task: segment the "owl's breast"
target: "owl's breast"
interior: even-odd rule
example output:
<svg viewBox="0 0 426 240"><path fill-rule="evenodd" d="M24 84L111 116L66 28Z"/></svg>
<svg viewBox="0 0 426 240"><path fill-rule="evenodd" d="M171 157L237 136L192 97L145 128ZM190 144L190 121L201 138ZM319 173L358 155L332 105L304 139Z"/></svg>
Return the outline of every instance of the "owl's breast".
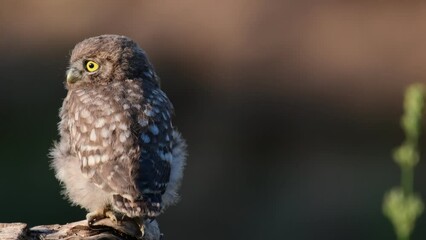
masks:
<svg viewBox="0 0 426 240"><path fill-rule="evenodd" d="M129 109L131 104L128 99L118 95L114 95L109 92L81 90L76 90L69 93L71 101L68 114L68 127L70 131L70 137L71 149L80 160L82 169L113 160L125 157L126 153L130 151L135 152L134 146L138 145L132 134L131 126L132 124L132 117Z"/></svg>

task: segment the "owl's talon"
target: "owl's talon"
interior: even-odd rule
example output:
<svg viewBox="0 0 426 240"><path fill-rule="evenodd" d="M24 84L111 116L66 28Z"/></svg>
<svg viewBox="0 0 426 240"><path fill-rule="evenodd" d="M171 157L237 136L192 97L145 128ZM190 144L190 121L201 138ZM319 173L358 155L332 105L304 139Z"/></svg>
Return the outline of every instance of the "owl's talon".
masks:
<svg viewBox="0 0 426 240"><path fill-rule="evenodd" d="M98 211L91 212L86 215L86 218L90 227L93 227L94 224L100 220L106 218L106 216L103 210L96 210Z"/></svg>
<svg viewBox="0 0 426 240"><path fill-rule="evenodd" d="M143 235L143 229L135 219L123 217L125 218L121 220L120 215L115 215L112 211L109 213L105 212L105 215L109 215L109 217L106 217L95 222L90 226L92 229L99 230L112 231L120 235L120 236L124 235L123 239L142 239ZM125 237L130 235L130 238Z"/></svg>
<svg viewBox="0 0 426 240"><path fill-rule="evenodd" d="M109 210L105 212L105 217L108 217L113 223L117 224L119 221L117 217L117 214L114 212Z"/></svg>

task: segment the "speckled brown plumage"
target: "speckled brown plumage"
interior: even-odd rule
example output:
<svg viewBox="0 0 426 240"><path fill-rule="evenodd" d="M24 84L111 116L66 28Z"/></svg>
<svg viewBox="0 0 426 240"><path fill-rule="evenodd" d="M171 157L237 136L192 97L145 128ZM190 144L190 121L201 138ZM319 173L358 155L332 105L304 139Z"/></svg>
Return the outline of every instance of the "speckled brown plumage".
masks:
<svg viewBox="0 0 426 240"><path fill-rule="evenodd" d="M181 181L186 152L186 147L183 139L173 126L171 120L173 108L168 98L160 88L158 79L143 50L127 37L114 35L103 35L84 40L76 45L71 56L66 85L68 92L60 112L61 120L59 124L60 141L56 144L52 151L53 160L52 164L56 172L56 176L64 185L65 193L72 202L85 208L92 212L92 216L106 215L108 211L140 220L142 228L150 229L146 225L169 205L177 200L177 190ZM92 72L88 67L89 60L100 67Z"/></svg>

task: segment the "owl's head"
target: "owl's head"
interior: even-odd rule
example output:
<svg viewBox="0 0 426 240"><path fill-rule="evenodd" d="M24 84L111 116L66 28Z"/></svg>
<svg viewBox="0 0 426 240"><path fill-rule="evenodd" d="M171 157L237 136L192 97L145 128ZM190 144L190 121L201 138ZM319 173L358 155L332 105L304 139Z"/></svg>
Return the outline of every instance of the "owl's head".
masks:
<svg viewBox="0 0 426 240"><path fill-rule="evenodd" d="M102 35L96 37L88 38L77 44L73 50L71 55L69 68L67 72L67 88L70 89L80 87L88 87L108 84L112 82L123 81L127 79L145 79L156 82L157 78L153 69L143 50L133 41L128 37L116 35Z"/></svg>

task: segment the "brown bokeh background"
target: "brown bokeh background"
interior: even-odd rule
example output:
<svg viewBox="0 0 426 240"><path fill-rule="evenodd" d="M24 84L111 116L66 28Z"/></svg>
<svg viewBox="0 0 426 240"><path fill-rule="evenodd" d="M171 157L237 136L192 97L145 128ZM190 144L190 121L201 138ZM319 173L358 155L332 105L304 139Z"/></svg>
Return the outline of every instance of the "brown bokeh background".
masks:
<svg viewBox="0 0 426 240"><path fill-rule="evenodd" d="M23 221L33 225L68 222L84 218L84 211L70 206L59 194L60 188L49 165L48 150L57 136L56 128L58 110L66 93L63 87L64 76L70 51L76 43L88 37L106 33L127 35L139 43L148 53L176 110L175 122L188 141L190 153L182 190L182 201L159 218L162 230L169 239L394 239L392 227L381 211L382 194L398 183L399 171L391 159L391 150L402 141L403 135L399 125L403 90L410 82L424 82L426 77L426 5L416 1L285 1L278 0L192 1L99 1L21 1L5 0L0 2L0 161L0 222ZM426 197L425 158L416 169L416 189ZM413 239L424 239L426 235L426 217L419 220Z"/></svg>

